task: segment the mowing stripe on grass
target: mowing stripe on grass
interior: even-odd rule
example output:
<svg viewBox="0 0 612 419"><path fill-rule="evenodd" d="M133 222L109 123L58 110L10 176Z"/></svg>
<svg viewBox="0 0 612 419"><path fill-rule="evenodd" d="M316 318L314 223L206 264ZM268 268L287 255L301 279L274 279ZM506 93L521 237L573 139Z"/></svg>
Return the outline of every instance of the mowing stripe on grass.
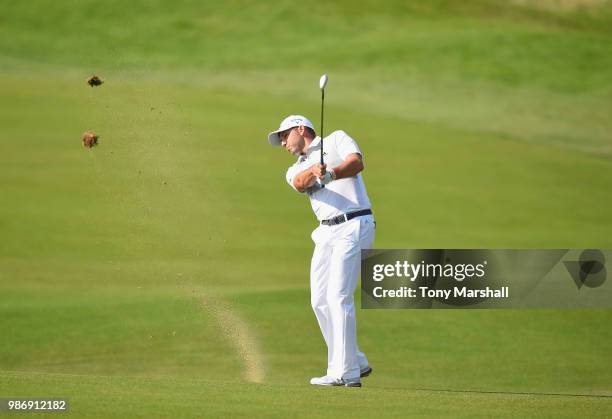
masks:
<svg viewBox="0 0 612 419"><path fill-rule="evenodd" d="M612 395L594 394L557 393L537 392L526 392L483 390L473 390L451 389L418 388L406 389L407 390L430 392L462 393L487 394L514 395L537 396L550 396L573 397L600 398L612 398Z"/></svg>

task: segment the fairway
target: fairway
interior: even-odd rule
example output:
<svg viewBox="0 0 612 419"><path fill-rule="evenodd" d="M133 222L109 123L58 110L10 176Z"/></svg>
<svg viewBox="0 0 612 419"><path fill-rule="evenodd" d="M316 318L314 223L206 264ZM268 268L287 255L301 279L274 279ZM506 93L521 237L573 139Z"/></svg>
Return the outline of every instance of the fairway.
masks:
<svg viewBox="0 0 612 419"><path fill-rule="evenodd" d="M0 398L68 397L73 417L612 417L611 310L357 310L359 343L375 369L362 388L313 388L307 382L325 371L326 348L310 306L308 270L313 246L309 233L317 226L307 198L289 188L284 174L295 158L268 144L266 136L287 114L306 114L318 127L320 74L331 76L325 92L325 133L343 129L359 142L366 167L363 173L377 222L375 248L612 248L612 5L608 2L544 2L487 0L414 2L316 2L298 13L293 2L222 3L188 1L136 3L38 0L31 2L0 2L0 361ZM83 148L80 137L89 129L100 135L98 147ZM105 82L94 89L85 82L94 73Z"/></svg>

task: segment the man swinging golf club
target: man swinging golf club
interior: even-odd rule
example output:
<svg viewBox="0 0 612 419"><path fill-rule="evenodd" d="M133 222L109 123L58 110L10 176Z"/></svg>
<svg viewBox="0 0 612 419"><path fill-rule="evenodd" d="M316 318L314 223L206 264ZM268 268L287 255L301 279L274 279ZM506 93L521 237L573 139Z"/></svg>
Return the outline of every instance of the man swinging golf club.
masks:
<svg viewBox="0 0 612 419"><path fill-rule="evenodd" d="M370 247L374 238L375 224L364 182L360 173L364 168L362 156L356 142L343 131L335 131L323 140L323 111L324 89L328 78L325 74L319 82L322 94L321 117L321 136L316 136L313 124L305 116L291 115L284 119L277 130L271 132L268 137L269 142L276 146L281 145L298 159L288 170L285 177L290 186L298 192L307 194L320 225L314 230L311 236L315 244L310 273L311 303L328 349L327 371L324 376L310 379L312 385L361 387L361 377L368 376L372 370L365 355L360 351L357 343L354 293L361 262L361 249Z"/></svg>

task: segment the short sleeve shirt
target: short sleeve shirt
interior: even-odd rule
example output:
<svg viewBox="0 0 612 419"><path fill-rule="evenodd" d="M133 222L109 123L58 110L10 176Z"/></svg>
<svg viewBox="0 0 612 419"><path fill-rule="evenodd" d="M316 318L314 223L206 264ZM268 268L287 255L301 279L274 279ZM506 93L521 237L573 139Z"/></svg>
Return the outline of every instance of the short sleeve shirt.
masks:
<svg viewBox="0 0 612 419"><path fill-rule="evenodd" d="M371 205L369 200L361 172L355 176L337 180L329 183L322 189L317 182L306 191L310 199L311 205L316 217L320 221L332 218L346 213L364 209L370 209ZM356 142L343 131L339 130L324 138L324 162L329 169L339 166L345 160L348 155L355 153L361 154ZM320 161L321 138L317 136L309 146L305 155L299 156L297 162L287 170L286 179L290 186L295 189L293 182L294 176Z"/></svg>

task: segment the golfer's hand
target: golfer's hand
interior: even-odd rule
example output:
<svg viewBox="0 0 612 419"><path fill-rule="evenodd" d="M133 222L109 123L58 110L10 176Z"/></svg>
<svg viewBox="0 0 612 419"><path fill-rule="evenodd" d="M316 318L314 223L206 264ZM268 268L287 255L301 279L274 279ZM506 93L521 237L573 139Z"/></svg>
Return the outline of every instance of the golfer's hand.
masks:
<svg viewBox="0 0 612 419"><path fill-rule="evenodd" d="M310 167L310 170L313 175L317 178L321 179L325 177L326 171L326 166L327 165L318 163Z"/></svg>
<svg viewBox="0 0 612 419"><path fill-rule="evenodd" d="M331 170L327 170L324 177L319 179L320 184L325 185L326 185L334 180L334 177Z"/></svg>

